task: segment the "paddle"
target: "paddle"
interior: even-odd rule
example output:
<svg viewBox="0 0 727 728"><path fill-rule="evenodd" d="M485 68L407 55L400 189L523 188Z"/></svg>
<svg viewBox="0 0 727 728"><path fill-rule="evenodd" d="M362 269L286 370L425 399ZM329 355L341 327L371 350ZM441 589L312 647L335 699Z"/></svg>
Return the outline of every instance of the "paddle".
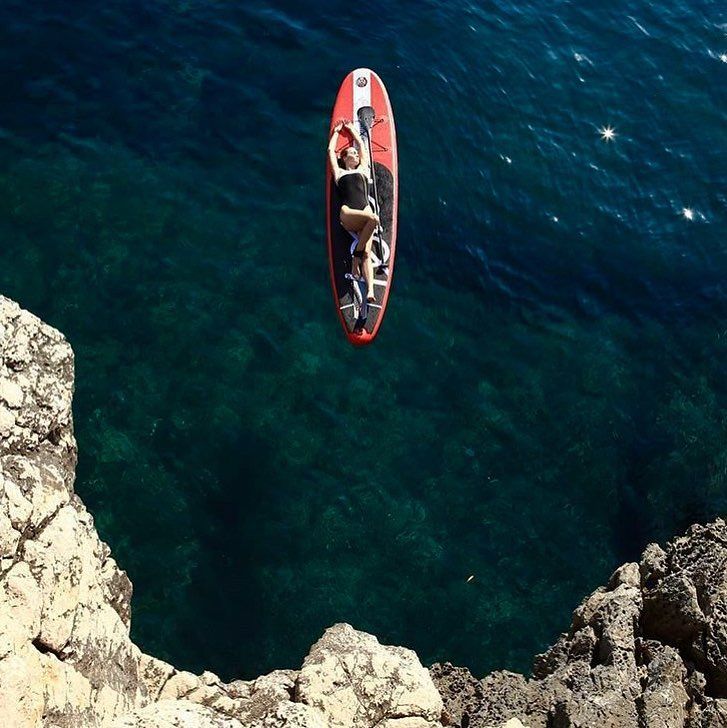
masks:
<svg viewBox="0 0 727 728"><path fill-rule="evenodd" d="M381 208L379 202L377 189L375 168L373 156L371 132L375 119L375 111L373 107L369 106L363 106L358 111L358 117L359 121L366 133L373 185L374 197L377 209L377 214L381 215ZM379 220L378 231L378 255L381 262L377 272L387 271L388 266L384 263L383 244L383 229Z"/></svg>

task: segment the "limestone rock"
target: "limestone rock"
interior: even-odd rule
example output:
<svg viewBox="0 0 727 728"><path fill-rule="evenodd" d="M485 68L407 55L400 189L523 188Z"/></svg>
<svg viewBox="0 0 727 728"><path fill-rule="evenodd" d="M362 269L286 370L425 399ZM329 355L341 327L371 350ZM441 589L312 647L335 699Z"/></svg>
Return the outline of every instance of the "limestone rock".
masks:
<svg viewBox="0 0 727 728"><path fill-rule="evenodd" d="M348 624L339 624L327 630L323 636L312 648L303 665L297 682L296 697L300 702L318 709L327 716L331 728L370 728L375 725L390 728L423 728L438 725L442 710L442 701L427 670L421 666L414 652L401 647L382 646L374 636L356 631Z"/></svg>
<svg viewBox="0 0 727 728"><path fill-rule="evenodd" d="M365 711L357 702L351 714L352 725L385 728L427 728L436 724L443 706L428 674L411 650L380 646L376 639L342 624L328 631L310 653L302 676L292 670L279 670L251 681L236 681L227 685L211 672L196 676L142 653L129 639L131 584L95 531L93 520L73 490L76 447L72 427L73 355L63 336L0 296L0 330L3 339L0 360L0 712L4 724L25 728L88 728L173 725L206 728L333 728L345 724L346 701L361 695L367 701ZM341 677L346 680L344 690L338 690ZM296 684L304 701L296 700Z"/></svg>
<svg viewBox="0 0 727 728"><path fill-rule="evenodd" d="M486 709L484 686L481 681L473 677L468 669L455 666L448 662L434 665L430 668L430 674L435 686L443 699L445 707L445 725L451 725L460 726L465 721L469 722L473 715L478 715Z"/></svg>
<svg viewBox="0 0 727 728"><path fill-rule="evenodd" d="M300 703L287 702L279 704L274 711L248 724L252 728L329 728L329 724L325 717L322 713L310 707Z"/></svg>
<svg viewBox="0 0 727 728"><path fill-rule="evenodd" d="M690 699L684 684L687 673L683 660L674 648L656 643L650 643L644 646L644 656L647 663L647 671L645 687L639 701L644 728L661 728L665 726L684 726L687 718L687 709Z"/></svg>
<svg viewBox="0 0 727 728"><path fill-rule="evenodd" d="M0 327L2 331L2 360L0 364L0 438L6 452L24 452L39 445L47 439L64 449L75 459L75 443L72 436L71 413L71 401L73 389L73 353L62 335L8 299L0 296Z"/></svg>
<svg viewBox="0 0 727 728"><path fill-rule="evenodd" d="M239 721L220 715L213 710L200 705L183 700L161 700L142 709L136 710L113 722L113 728L188 728L245 728Z"/></svg>
<svg viewBox="0 0 727 728"><path fill-rule="evenodd" d="M267 728L268 725L275 725L274 720L283 720L283 714L290 709L290 704L293 698L297 673L285 670L278 670L248 683L247 692L242 699L240 710L238 714L245 723ZM309 722L313 720L311 716L315 711L305 711ZM241 686L237 686L238 694L241 694ZM296 720L301 721L303 717L297 716ZM290 721L294 720L291 713Z"/></svg>
<svg viewBox="0 0 727 728"><path fill-rule="evenodd" d="M19 408L23 401L23 392L21 387L14 380L2 378L4 379L0 379L0 400L6 405L11 408Z"/></svg>
<svg viewBox="0 0 727 728"><path fill-rule="evenodd" d="M705 706L701 713L701 719L698 723L697 721L689 725L699 726L699 728L724 728L727 724L727 700L723 699L715 699L707 698L705 701Z"/></svg>
<svg viewBox="0 0 727 728"><path fill-rule="evenodd" d="M571 626L545 654L535 657L532 680L496 672L479 681L465 670L444 664L432 666L432 675L444 699L446 713L472 728L490 728L507 713L536 728L603 726L613 728L698 728L727 725L727 524L719 519L707 525L695 525L663 548L653 543L646 548L639 564L626 564L615 571L605 587L598 588L574 612Z"/></svg>
<svg viewBox="0 0 727 728"><path fill-rule="evenodd" d="M0 634L0 690L3 719L10 725L104 725L104 714L113 715L145 699L145 689L134 666L141 655L128 636L128 622L120 615L129 611L130 584L96 534L91 517L73 492L76 447L72 429L73 353L62 335L0 296L0 326L3 334L0 355Z"/></svg>
<svg viewBox="0 0 727 728"><path fill-rule="evenodd" d="M468 670L445 663L433 665L430 670L435 685L442 696L450 725L494 728L513 720L525 720L536 711L537 706L544 701L537 689L524 676L508 671L498 671L490 674L481 680L475 679ZM539 711L544 714L548 707L544 704ZM533 728L541 726L536 717Z"/></svg>
<svg viewBox="0 0 727 728"><path fill-rule="evenodd" d="M707 526L693 525L685 535L670 542L665 551L666 566L660 570L653 567L653 550L645 555L642 565L644 600L643 630L645 635L679 647L684 655L707 677L717 698L727 697L727 526L721 518Z"/></svg>
<svg viewBox="0 0 727 728"><path fill-rule="evenodd" d="M437 723L442 706L428 673L409 649L380 646L375 638L343 624L327 632L314 648L304 666L304 678L292 670L279 670L253 680L225 684L210 671L196 676L142 653L129 639L131 583L97 535L92 518L73 489L77 456L71 412L73 385L73 353L62 335L7 299L0 297L0 713L2 724L19 728L93 728L173 725L206 728L332 728L341 724L346 700L357 695L366 699L365 711L356 703L352 725L382 728L427 728ZM342 670L347 671L345 690L337 689ZM296 700L296 684L306 701Z"/></svg>
<svg viewBox="0 0 727 728"><path fill-rule="evenodd" d="M425 670L412 650L381 645L375 637L343 624L333 626L314 644L300 671L278 670L251 681L224 683L210 671L197 676L142 653L129 639L132 585L94 529L93 519L73 490L77 454L71 412L74 355L62 335L0 295L0 713L2 724L19 728L145 728L176 726L200 728L463 728L724 728L727 724L727 524L722 519L694 527L665 546L648 545L639 564L625 564L576 608L570 626L547 652L535 658L532 678L501 670L478 680L468 670L445 663Z"/></svg>

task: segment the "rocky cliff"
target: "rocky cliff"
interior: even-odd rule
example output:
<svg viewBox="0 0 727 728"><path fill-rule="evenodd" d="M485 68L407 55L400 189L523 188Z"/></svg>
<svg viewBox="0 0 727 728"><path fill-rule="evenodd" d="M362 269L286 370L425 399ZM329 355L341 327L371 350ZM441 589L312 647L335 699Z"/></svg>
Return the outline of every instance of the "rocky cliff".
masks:
<svg viewBox="0 0 727 728"><path fill-rule="evenodd" d="M209 671L198 677L142 653L129 639L131 584L93 528L93 519L73 491L76 451L71 412L73 385L73 352L61 334L0 296L0 726L11 728L49 727L127 728L165 726L249 728L402 728L528 726L727 727L727 526L720 520L705 527L695 526L664 549L649 545L639 564L626 564L575 610L571 626L548 652L535 658L533 678L500 671L478 681L466 669L444 664L425 669L411 650L380 645L376 638L342 624L330 628L312 648L299 670L279 670L255 680L223 683Z"/></svg>
<svg viewBox="0 0 727 728"><path fill-rule="evenodd" d="M467 670L447 664L432 666L430 671L454 722L474 728L496 725L504 718L515 717L533 728L724 728L727 724L727 524L721 519L706 526L695 525L663 549L654 543L648 546L639 563L626 563L613 574L607 585L596 590L574 611L571 626L546 653L535 657L532 680L510 672L497 672L477 681Z"/></svg>
<svg viewBox="0 0 727 728"><path fill-rule="evenodd" d="M97 535L92 518L73 490L76 452L71 411L73 387L73 352L62 335L6 298L0 297L0 724L4 728L56 727L65 728L181 726L239 728L429 728L440 724L442 701L429 675L411 650L380 645L376 638L340 624L330 628L312 648L299 671L280 670L252 681L222 682L209 671L198 677L142 653L129 638L131 583Z"/></svg>

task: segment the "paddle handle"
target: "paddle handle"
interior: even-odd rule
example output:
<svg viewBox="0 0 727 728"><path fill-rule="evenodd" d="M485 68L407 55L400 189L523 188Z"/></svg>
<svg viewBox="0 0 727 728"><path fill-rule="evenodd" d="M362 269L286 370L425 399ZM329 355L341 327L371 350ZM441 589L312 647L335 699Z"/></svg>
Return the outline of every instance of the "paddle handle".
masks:
<svg viewBox="0 0 727 728"><path fill-rule="evenodd" d="M375 165L374 161L370 128L366 128L366 132L368 146L371 174L375 201L379 218L378 226L378 248L379 258L381 262L379 268L385 267L383 245L383 228L381 222L381 206L379 201L376 180Z"/></svg>

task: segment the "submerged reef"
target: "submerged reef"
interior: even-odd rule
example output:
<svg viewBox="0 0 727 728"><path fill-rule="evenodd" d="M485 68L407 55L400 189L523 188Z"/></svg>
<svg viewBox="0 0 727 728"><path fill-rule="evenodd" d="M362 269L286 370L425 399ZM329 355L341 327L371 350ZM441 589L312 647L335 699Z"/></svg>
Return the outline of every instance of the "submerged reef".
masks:
<svg viewBox="0 0 727 728"><path fill-rule="evenodd" d="M24 728L194 726L236 728L424 728L455 726L474 728L617 727L714 727L727 725L727 525L722 519L705 526L696 525L664 548L650 544L639 563L624 564L574 611L572 624L549 651L535 658L532 677L501 671L476 680L467 669L446 663L424 668L413 650L381 645L376 638L345 624L334 625L313 645L299 670L278 670L253 680L224 683L210 671L197 676L143 653L130 639L132 585L97 534L93 519L73 490L77 454L71 410L74 381L74 355L64 336L6 298L0 297L0 713L3 725Z"/></svg>

